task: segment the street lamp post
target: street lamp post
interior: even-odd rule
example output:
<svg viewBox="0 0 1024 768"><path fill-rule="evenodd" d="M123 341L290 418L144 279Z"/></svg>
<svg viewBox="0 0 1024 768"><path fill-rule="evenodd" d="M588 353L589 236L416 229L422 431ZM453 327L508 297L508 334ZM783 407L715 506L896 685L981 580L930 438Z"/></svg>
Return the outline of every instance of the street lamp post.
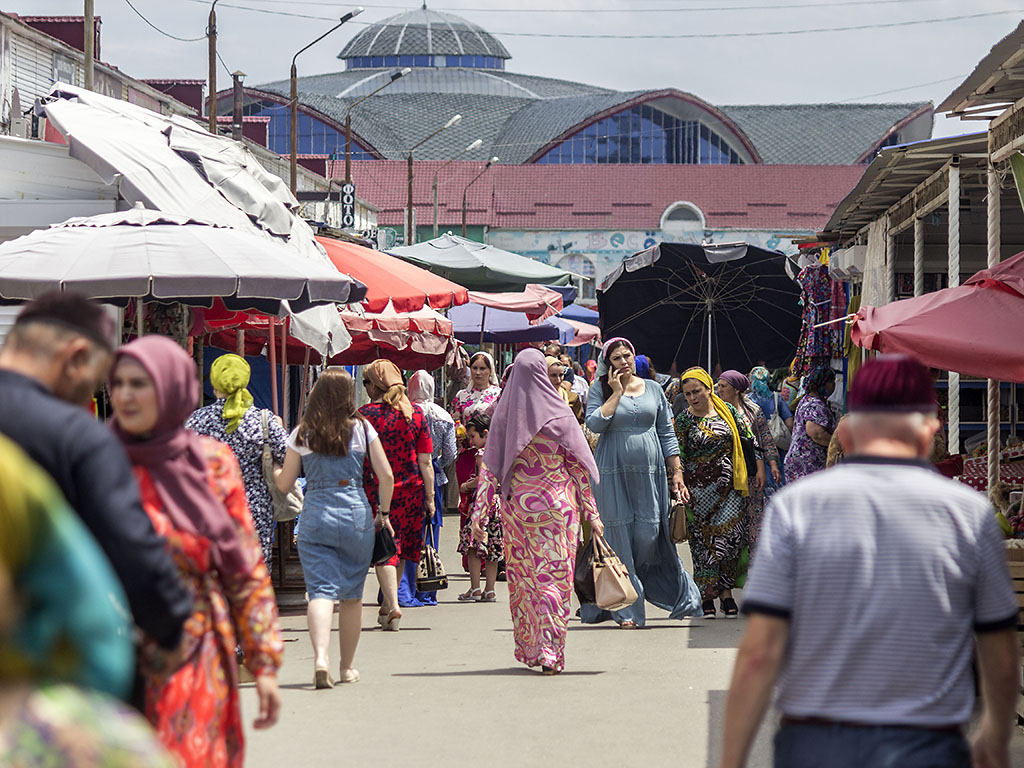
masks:
<svg viewBox="0 0 1024 768"><path fill-rule="evenodd" d="M433 238L438 237L438 178L440 171L457 159L457 156L447 161L437 168L434 174L432 187L433 195ZM482 140L478 139L465 148L464 152L470 152L475 150L482 146Z"/></svg>
<svg viewBox="0 0 1024 768"><path fill-rule="evenodd" d="M467 194L469 189L494 163L498 162L499 158L494 156L487 162L485 166L469 183L464 189L462 199L462 227L461 231L464 238L467 236Z"/></svg>
<svg viewBox="0 0 1024 768"><path fill-rule="evenodd" d="M457 125L462 119L461 114L456 114L442 126L418 142L409 149L407 161L407 214L405 236L405 245L412 245L415 239L413 228L413 152L419 147L446 129Z"/></svg>
<svg viewBox="0 0 1024 768"><path fill-rule="evenodd" d="M346 111L345 122L345 183L351 182L351 112L353 108L370 97L376 94L393 83L411 72L411 68L406 67L391 74L389 80L380 86L351 104Z"/></svg>
<svg viewBox="0 0 1024 768"><path fill-rule="evenodd" d="M298 56L363 11L363 7L357 7L340 18L339 22L332 28L298 51L292 58L290 72L290 189L293 195L296 193L297 183L297 126L298 122L297 93L297 79L296 60Z"/></svg>

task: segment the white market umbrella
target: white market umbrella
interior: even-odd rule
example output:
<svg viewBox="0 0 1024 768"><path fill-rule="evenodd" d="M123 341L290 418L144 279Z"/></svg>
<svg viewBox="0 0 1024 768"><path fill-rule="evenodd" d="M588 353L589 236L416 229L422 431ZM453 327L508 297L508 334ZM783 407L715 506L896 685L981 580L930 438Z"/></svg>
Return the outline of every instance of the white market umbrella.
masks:
<svg viewBox="0 0 1024 768"><path fill-rule="evenodd" d="M32 299L49 290L72 290L109 303L124 304L130 298L208 306L213 297L220 297L230 309L255 311L276 316L284 311L300 312L316 305L361 301L366 287L327 264L305 257L290 246L270 238L191 218L136 207L130 210L84 218L74 218L0 245L0 298L10 303Z"/></svg>

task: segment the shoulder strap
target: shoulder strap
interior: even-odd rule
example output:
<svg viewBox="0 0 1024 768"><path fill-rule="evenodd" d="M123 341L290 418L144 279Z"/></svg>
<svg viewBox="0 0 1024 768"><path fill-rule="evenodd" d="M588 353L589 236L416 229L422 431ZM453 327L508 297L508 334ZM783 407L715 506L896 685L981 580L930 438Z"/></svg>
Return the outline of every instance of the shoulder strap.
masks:
<svg viewBox="0 0 1024 768"><path fill-rule="evenodd" d="M269 411L264 408L261 412L261 417L262 437L264 445L269 445Z"/></svg>

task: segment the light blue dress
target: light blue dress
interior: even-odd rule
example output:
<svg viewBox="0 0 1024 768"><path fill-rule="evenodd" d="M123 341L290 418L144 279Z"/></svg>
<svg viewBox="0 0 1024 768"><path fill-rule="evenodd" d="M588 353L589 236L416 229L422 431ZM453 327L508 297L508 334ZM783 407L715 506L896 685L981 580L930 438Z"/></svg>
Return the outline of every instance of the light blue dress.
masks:
<svg viewBox="0 0 1024 768"><path fill-rule="evenodd" d="M347 456L338 456L302 451L302 465L307 480L297 544L309 599L320 598L343 600L362 598L365 580L372 558L374 543L374 527L373 516L363 486L363 468L366 446L353 439ZM353 429L353 438L357 429L365 428L365 424L358 422Z"/></svg>
<svg viewBox="0 0 1024 768"><path fill-rule="evenodd" d="M586 425L599 436L594 455L600 472L600 482L595 489L595 498L605 529L605 538L628 569L639 598L633 605L619 611L607 612L592 604L581 606L581 618L585 624L613 619L617 622L632 621L642 627L645 623L645 600L669 612L672 619L702 615L700 594L693 579L683 568L668 529L669 495L665 461L667 457L679 454L679 446L670 418L670 407L660 386L655 381L645 380L645 392L638 397L622 396L614 414L608 419L599 411L604 401L600 380L596 380L588 392Z"/></svg>

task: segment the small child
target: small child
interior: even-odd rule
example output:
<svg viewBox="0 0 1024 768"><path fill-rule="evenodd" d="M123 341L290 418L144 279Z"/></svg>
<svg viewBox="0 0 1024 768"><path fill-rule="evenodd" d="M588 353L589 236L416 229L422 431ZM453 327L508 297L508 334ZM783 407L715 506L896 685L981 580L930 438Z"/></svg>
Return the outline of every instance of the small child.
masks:
<svg viewBox="0 0 1024 768"><path fill-rule="evenodd" d="M495 584L499 562L503 557L502 534L499 516L496 512L490 516L490 520L486 529L487 543L474 542L470 522L481 468L483 464L483 453L489 432L490 416L478 412L471 417L466 426L468 440L476 452L475 472L460 486L461 498L460 503L461 523L458 552L466 557L470 576L470 589L458 596L458 601L496 602ZM481 589L480 582L482 569L485 576L485 588Z"/></svg>

